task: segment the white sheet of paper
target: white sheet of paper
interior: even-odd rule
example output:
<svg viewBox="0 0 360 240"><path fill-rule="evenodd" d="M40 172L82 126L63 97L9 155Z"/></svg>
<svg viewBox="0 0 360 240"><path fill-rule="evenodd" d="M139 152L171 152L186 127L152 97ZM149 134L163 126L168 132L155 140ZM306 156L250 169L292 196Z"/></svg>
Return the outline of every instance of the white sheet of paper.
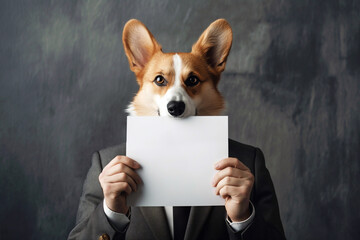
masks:
<svg viewBox="0 0 360 240"><path fill-rule="evenodd" d="M216 172L214 168L214 164L228 156L228 116L201 116L191 117L184 119L176 119L164 117L133 117L129 116L127 119L127 132L126 155L140 163L142 168L137 171L145 184L139 186L138 191L130 194L128 198L128 204L131 206L194 206L217 205L224 205L224 200L219 196L214 194L215 189L212 185L212 179Z"/></svg>

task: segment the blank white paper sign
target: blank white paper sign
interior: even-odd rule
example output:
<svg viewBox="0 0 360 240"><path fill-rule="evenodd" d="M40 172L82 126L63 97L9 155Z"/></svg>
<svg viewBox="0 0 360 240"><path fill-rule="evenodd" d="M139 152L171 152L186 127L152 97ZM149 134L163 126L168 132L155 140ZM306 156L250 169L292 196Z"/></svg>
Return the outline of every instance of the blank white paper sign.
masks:
<svg viewBox="0 0 360 240"><path fill-rule="evenodd" d="M224 200L219 196L214 194L215 189L212 185L212 181L215 174L214 164L219 161L228 157L228 116L201 116L191 117L184 119L177 119L165 117L133 117L129 116L127 119L127 132L126 155L140 163L142 167L137 171L145 184L140 185L137 191L130 194L128 198L128 204L131 206L194 206L217 205L224 205Z"/></svg>

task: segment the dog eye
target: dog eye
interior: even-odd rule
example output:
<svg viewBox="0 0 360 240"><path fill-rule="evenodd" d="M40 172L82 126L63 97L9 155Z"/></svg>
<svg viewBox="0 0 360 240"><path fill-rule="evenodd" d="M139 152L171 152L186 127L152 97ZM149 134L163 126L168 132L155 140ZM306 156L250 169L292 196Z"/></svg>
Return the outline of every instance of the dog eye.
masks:
<svg viewBox="0 0 360 240"><path fill-rule="evenodd" d="M191 77L187 78L185 82L186 86L190 86L191 87L196 86L200 82L198 78L194 76L189 76Z"/></svg>
<svg viewBox="0 0 360 240"><path fill-rule="evenodd" d="M156 77L154 81L154 83L158 86L163 87L161 86L166 86L167 84L167 82L163 76L159 75L157 76Z"/></svg>

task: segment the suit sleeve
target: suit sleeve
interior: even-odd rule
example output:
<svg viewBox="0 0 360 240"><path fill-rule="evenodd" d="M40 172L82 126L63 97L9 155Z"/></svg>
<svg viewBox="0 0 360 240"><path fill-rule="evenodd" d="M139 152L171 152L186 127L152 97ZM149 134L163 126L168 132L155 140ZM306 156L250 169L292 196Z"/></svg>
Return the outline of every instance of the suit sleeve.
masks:
<svg viewBox="0 0 360 240"><path fill-rule="evenodd" d="M274 187L268 169L266 168L263 154L261 150L257 148L255 151L254 172L255 180L253 190L253 203L256 210L254 221L246 228L243 231L235 232L228 228L229 234L231 240L236 240L240 239L245 240L254 240L252 239L260 240L264 239L271 240L282 240L286 239L284 233L280 217L278 204Z"/></svg>
<svg viewBox="0 0 360 240"><path fill-rule="evenodd" d="M103 192L101 186L99 182L98 177L102 170L101 162L99 152L94 152L92 160L92 164L89 170L83 186L83 192L80 201L76 220L76 224L75 228L71 231L68 237L68 240L86 240L97 239L104 234L106 234L112 239L125 239L126 230L123 232L118 232L112 227L105 214L103 206Z"/></svg>

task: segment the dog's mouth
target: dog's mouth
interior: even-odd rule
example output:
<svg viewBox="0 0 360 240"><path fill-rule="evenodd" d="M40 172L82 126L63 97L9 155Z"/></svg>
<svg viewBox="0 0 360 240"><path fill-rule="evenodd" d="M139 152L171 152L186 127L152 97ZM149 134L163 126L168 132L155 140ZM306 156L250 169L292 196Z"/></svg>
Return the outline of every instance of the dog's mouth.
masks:
<svg viewBox="0 0 360 240"><path fill-rule="evenodd" d="M167 115L167 116L175 118L184 118L192 116L197 116L198 114L198 112L196 108L195 110L195 114L193 115L186 116L183 114L179 116L173 117L175 116ZM161 116L160 111L160 109L157 109L158 116Z"/></svg>

